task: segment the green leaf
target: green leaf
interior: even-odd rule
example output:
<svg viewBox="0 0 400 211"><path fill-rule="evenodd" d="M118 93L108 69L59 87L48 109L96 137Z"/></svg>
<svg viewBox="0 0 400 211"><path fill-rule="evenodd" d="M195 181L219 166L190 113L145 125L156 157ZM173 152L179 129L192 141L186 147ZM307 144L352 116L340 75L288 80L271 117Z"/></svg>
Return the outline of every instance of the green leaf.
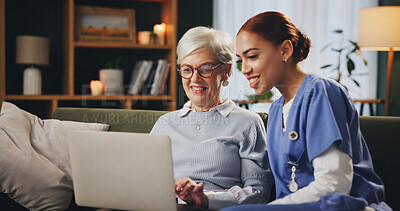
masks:
<svg viewBox="0 0 400 211"><path fill-rule="evenodd" d="M340 52L339 53L343 51L343 49L338 49L332 48L331 50L336 52Z"/></svg>
<svg viewBox="0 0 400 211"><path fill-rule="evenodd" d="M363 59L364 63L367 67L368 64L366 59L364 57Z"/></svg>
<svg viewBox="0 0 400 211"><path fill-rule="evenodd" d="M347 69L350 76L352 72L355 68L355 65L353 61L351 61L353 60L349 58L349 60L347 62Z"/></svg>
<svg viewBox="0 0 400 211"><path fill-rule="evenodd" d="M325 65L320 68L323 69L333 66L333 64L327 64L329 65Z"/></svg>
<svg viewBox="0 0 400 211"><path fill-rule="evenodd" d="M337 71L339 67L340 66L335 66L334 68L329 70L330 72L335 71Z"/></svg>
<svg viewBox="0 0 400 211"><path fill-rule="evenodd" d="M341 84L346 90L348 93L348 89L345 85Z"/></svg>
<svg viewBox="0 0 400 211"><path fill-rule="evenodd" d="M354 53L358 50L357 47L354 47L348 54Z"/></svg>
<svg viewBox="0 0 400 211"><path fill-rule="evenodd" d="M364 76L368 75L368 73L353 73L352 76Z"/></svg>
<svg viewBox="0 0 400 211"><path fill-rule="evenodd" d="M250 100L258 100L269 99L273 97L274 93L271 91L269 91L261 95L246 95L246 97Z"/></svg>
<svg viewBox="0 0 400 211"><path fill-rule="evenodd" d="M109 61L105 63L105 68L108 69L113 69L113 65L111 61L110 63Z"/></svg>
<svg viewBox="0 0 400 211"><path fill-rule="evenodd" d="M242 69L242 63L237 63L237 68L240 72Z"/></svg>
<svg viewBox="0 0 400 211"><path fill-rule="evenodd" d="M322 48L321 51L322 52L330 46L336 43L334 42L330 42L332 43L329 43Z"/></svg>
<svg viewBox="0 0 400 211"><path fill-rule="evenodd" d="M359 47L358 46L357 42L351 40L347 40L355 47Z"/></svg>
<svg viewBox="0 0 400 211"><path fill-rule="evenodd" d="M355 84L359 87L360 87L360 84L354 79L352 79Z"/></svg>
<svg viewBox="0 0 400 211"><path fill-rule="evenodd" d="M107 61L105 64L105 68L110 69L119 69L119 63L122 59L122 57L121 56L117 57L114 61Z"/></svg>
<svg viewBox="0 0 400 211"><path fill-rule="evenodd" d="M343 33L343 30L339 29L336 30L332 32L336 33L340 33L339 34Z"/></svg>
<svg viewBox="0 0 400 211"><path fill-rule="evenodd" d="M117 69L119 69L119 63L122 59L122 57L120 56L115 59L115 64L114 68Z"/></svg>

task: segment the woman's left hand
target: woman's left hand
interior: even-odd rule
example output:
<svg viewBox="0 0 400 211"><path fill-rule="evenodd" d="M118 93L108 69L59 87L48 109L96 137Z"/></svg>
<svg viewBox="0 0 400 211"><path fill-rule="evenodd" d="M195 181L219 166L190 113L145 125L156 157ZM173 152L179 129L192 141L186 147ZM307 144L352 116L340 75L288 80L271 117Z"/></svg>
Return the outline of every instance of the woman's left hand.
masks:
<svg viewBox="0 0 400 211"><path fill-rule="evenodd" d="M187 177L181 179L177 179L175 182L175 191L179 198L186 202L186 203L190 205L194 205L206 208L208 207L208 197L204 194L203 189L204 191L204 184L202 183L198 183L198 184L189 178Z"/></svg>

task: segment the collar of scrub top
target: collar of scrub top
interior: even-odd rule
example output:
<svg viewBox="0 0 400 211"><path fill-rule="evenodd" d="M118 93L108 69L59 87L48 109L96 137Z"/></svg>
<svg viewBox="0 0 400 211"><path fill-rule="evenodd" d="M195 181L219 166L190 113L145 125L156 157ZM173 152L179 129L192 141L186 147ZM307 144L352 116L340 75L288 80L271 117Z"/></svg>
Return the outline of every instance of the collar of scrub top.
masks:
<svg viewBox="0 0 400 211"><path fill-rule="evenodd" d="M209 111L217 110L223 117L227 117L229 114L234 108L235 107L235 103L231 100L228 97L223 103L212 108ZM185 103L183 107L179 112L179 116L183 117L184 116L188 114L188 113L192 111L195 112L195 109L191 108L190 109L191 103L190 99L189 101Z"/></svg>

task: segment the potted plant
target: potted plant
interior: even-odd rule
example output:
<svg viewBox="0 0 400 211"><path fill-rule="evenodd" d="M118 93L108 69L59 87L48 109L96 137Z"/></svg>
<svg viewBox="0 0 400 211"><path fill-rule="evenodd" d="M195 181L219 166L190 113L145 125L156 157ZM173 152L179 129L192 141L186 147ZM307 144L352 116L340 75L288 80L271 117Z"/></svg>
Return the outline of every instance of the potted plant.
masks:
<svg viewBox="0 0 400 211"><path fill-rule="evenodd" d="M118 57L113 61L107 61L105 64L105 69L116 69L120 70L119 65L119 63L122 59L122 57L120 56Z"/></svg>
<svg viewBox="0 0 400 211"><path fill-rule="evenodd" d="M347 87L341 83L343 78L349 78L354 82L356 86L360 86L358 82L353 78L354 72L356 69L356 65L355 60L361 60L361 62L356 63L361 65L367 66L367 62L362 53L357 43L351 40L344 38L343 30L339 29L333 32L341 35L340 41L332 42L328 44L322 48L321 52L326 51L324 50L329 49L337 54L337 64L327 64L321 67L321 69L328 69L337 73L336 77L334 78L337 82L341 84L347 89Z"/></svg>
<svg viewBox="0 0 400 211"><path fill-rule="evenodd" d="M117 95L122 90L123 80L123 72L119 67L119 63L122 59L121 57L117 57L113 62L106 62L105 68L100 70L99 73L99 77L104 86L104 94L107 95Z"/></svg>

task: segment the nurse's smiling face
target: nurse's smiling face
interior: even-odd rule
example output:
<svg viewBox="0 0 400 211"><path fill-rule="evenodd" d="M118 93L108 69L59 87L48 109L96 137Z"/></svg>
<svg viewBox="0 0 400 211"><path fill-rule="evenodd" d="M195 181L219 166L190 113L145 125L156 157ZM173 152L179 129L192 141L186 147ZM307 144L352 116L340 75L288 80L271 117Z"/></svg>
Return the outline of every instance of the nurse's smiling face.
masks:
<svg viewBox="0 0 400 211"><path fill-rule="evenodd" d="M263 94L279 84L284 73L281 70L283 67L281 46L274 45L253 32L245 31L241 31L236 38L236 52L238 63L242 63L242 72L249 81L250 83L250 87L254 89L257 94Z"/></svg>

